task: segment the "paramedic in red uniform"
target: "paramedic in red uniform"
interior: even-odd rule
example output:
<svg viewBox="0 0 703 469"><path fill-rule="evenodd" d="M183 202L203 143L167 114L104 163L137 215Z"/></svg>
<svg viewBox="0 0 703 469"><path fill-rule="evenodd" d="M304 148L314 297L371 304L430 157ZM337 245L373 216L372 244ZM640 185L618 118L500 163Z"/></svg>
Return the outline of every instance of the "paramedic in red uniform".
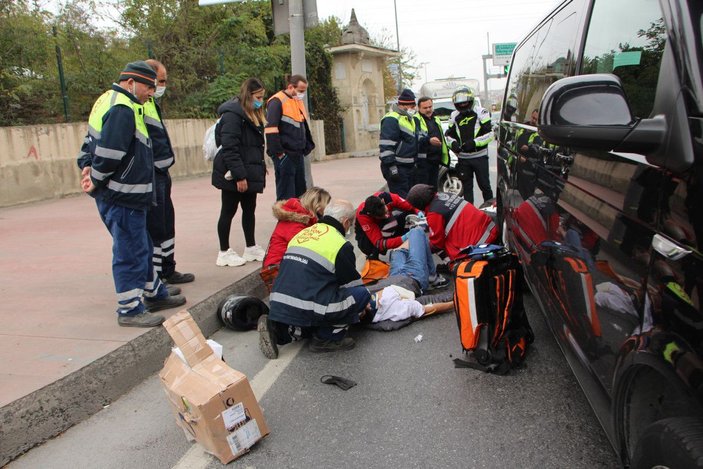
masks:
<svg viewBox="0 0 703 469"><path fill-rule="evenodd" d="M417 184L409 191L407 199L415 208L424 212L426 217L430 232L429 238L431 246L434 251L443 250L452 261L462 257L461 251L469 246L493 243L498 239L497 227L490 217L485 213L464 200L461 196L437 191L434 187L426 184Z"/></svg>

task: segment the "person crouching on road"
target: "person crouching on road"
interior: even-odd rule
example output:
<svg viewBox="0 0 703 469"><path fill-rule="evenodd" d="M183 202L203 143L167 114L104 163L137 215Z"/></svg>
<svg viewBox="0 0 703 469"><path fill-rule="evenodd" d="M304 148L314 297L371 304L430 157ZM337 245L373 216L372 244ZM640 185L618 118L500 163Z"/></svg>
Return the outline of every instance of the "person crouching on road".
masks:
<svg viewBox="0 0 703 469"><path fill-rule="evenodd" d="M322 217L325 208L331 199L330 194L324 189L317 187L311 187L300 197L276 202L272 207L273 215L278 221L271 236L260 274L270 293L274 281L277 276L280 262L291 239L303 229L317 223L318 219Z"/></svg>
<svg viewBox="0 0 703 469"><path fill-rule="evenodd" d="M462 257L462 251L470 246L493 243L498 238L497 226L488 215L457 195L436 191L432 186L424 184L417 184L410 190L407 199L415 208L424 211L430 232L429 239L431 247L434 252L443 250L449 258L453 261Z"/></svg>
<svg viewBox="0 0 703 469"><path fill-rule="evenodd" d="M306 337L311 337L310 351L316 353L353 349L355 341L346 335L349 325L358 323L369 305L370 295L356 269L356 261L352 244L344 238L354 223L354 207L347 200L333 199L325 209L323 216L318 223L301 231L292 239L280 264L280 270L270 297L270 310L268 315L262 315L258 320L259 344L264 355L271 359L278 358L278 346Z"/></svg>
<svg viewBox="0 0 703 469"><path fill-rule="evenodd" d="M266 122L263 107L263 101L265 90L263 84L257 78L249 78L242 84L239 96L225 102L217 109L220 119L215 131L216 145L220 148L213 162L212 185L221 191L221 210L217 226L220 248L216 262L217 266L242 266L248 261L263 261L266 252L255 241L255 214L257 194L262 193L265 187L267 171L264 160L264 126ZM232 220L240 204L242 208L242 224L246 245L242 256L230 248L229 240Z"/></svg>
<svg viewBox="0 0 703 469"><path fill-rule="evenodd" d="M357 208L355 226L355 235L358 248L370 259L378 259L380 255L384 255L390 249L398 248L403 242L402 236L408 231L405 227L406 216L410 214L418 214L419 211L403 198L390 192L377 192L370 196Z"/></svg>

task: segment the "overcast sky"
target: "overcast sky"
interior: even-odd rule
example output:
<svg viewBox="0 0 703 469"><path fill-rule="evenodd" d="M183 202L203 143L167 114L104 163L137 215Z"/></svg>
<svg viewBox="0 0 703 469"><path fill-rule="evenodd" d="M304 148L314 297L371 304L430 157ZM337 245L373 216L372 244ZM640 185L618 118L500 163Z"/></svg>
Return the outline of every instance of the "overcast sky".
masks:
<svg viewBox="0 0 703 469"><path fill-rule="evenodd" d="M401 48L407 47L415 51L417 64L429 62L419 69L420 78L412 85L416 92L425 80L425 71L429 80L452 76L457 77L478 78L483 88L482 54L488 53L488 33L491 43L519 42L536 24L546 14L559 4L561 0L396 0L399 36ZM316 0L319 19L335 16L341 19L344 26L348 24L352 8L354 8L359 22L373 37L390 36L394 48L396 43L394 5L394 0ZM489 89L501 89L504 85L504 80L489 80ZM495 67L491 72L495 73L501 70Z"/></svg>

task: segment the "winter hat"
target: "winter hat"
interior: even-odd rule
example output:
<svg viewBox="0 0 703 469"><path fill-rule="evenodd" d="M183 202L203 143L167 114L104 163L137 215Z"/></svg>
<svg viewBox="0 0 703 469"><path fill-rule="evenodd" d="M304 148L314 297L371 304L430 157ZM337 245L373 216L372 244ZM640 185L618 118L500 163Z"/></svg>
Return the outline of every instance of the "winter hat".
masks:
<svg viewBox="0 0 703 469"><path fill-rule="evenodd" d="M425 184L415 184L410 190L407 195L406 200L417 209L424 210L430 203L436 193L436 191L433 186Z"/></svg>
<svg viewBox="0 0 703 469"><path fill-rule="evenodd" d="M132 79L141 83L154 87L156 86L156 73L145 61L129 62L120 74L119 81L125 81L131 78Z"/></svg>
<svg viewBox="0 0 703 469"><path fill-rule="evenodd" d="M403 89L398 98L397 102L401 105L415 104L416 103L416 99L414 94L412 90L405 88L407 89Z"/></svg>

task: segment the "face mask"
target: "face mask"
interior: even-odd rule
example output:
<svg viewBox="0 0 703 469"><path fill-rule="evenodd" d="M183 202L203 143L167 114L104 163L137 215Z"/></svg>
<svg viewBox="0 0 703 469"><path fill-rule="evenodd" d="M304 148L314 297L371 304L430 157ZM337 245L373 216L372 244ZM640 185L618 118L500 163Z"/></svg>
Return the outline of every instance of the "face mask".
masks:
<svg viewBox="0 0 703 469"><path fill-rule="evenodd" d="M414 109L407 109L406 111L408 115L408 116L412 117L416 114L416 110Z"/></svg>
<svg viewBox="0 0 703 469"><path fill-rule="evenodd" d="M305 93L297 93L296 95L296 99L301 100L303 100L305 96Z"/></svg>
<svg viewBox="0 0 703 469"><path fill-rule="evenodd" d="M258 109L262 107L263 106L263 102L261 101L255 101L257 100L253 101L253 105L254 109Z"/></svg>
<svg viewBox="0 0 703 469"><path fill-rule="evenodd" d="M163 96L166 90L166 86L157 86L155 91L154 96L155 98L159 98Z"/></svg>

